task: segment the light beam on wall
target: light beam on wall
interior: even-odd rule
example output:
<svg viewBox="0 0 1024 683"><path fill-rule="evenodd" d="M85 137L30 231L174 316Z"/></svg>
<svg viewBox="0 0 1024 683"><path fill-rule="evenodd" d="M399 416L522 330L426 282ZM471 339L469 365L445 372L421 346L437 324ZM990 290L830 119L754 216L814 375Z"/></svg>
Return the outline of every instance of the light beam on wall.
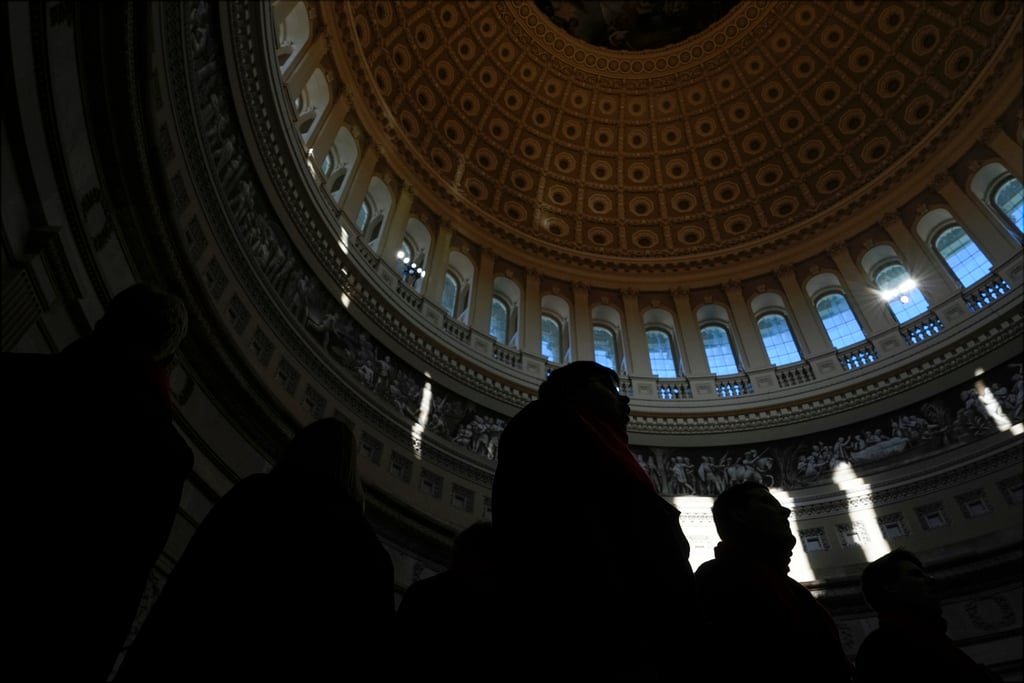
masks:
<svg viewBox="0 0 1024 683"><path fill-rule="evenodd" d="M429 419L432 394L431 385L429 378L429 374L426 374L427 380L424 384L421 395L421 401L416 421L411 428L411 434L412 446L414 454L417 459L422 459L422 436Z"/></svg>

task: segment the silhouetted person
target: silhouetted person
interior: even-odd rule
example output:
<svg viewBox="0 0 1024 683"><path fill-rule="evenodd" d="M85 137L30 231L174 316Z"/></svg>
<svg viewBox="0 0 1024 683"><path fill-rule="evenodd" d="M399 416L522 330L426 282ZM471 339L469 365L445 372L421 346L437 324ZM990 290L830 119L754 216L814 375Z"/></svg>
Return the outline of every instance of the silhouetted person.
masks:
<svg viewBox="0 0 1024 683"><path fill-rule="evenodd" d="M94 330L55 354L3 354L4 430L11 476L7 495L12 504L9 545L5 556L10 599L4 601L16 671L29 680L106 681L134 619L150 572L166 542L179 505L183 484L193 465L192 451L175 428L166 366L187 331L187 311L179 298L135 284L115 296Z"/></svg>
<svg viewBox="0 0 1024 683"><path fill-rule="evenodd" d="M454 652L459 664L444 673L445 680L481 680L492 663L494 600L496 569L496 549L492 523L478 522L463 530L456 536L448 570L410 584L399 605L396 617L398 640L404 650L401 663L404 675L420 677L423 672L423 663L446 652Z"/></svg>
<svg viewBox="0 0 1024 683"><path fill-rule="evenodd" d="M790 530L788 520L790 510L781 505L764 485L749 481L729 487L717 497L712 508L713 517L721 542L715 547L715 558L702 564L695 573L701 632L701 664L705 680L740 681L786 680L792 683L849 683L852 671L832 618L806 588L788 576L790 558L796 541Z"/></svg>
<svg viewBox="0 0 1024 683"><path fill-rule="evenodd" d="M925 572L923 564L915 554L903 549L896 549L866 566L861 577L862 592L869 605L878 612L879 626L861 644L856 659L855 682L860 683L915 683L920 680L932 683L995 683L1002 680L985 667L977 663L953 643L946 633L946 624L936 590L936 581Z"/></svg>
<svg viewBox="0 0 1024 683"><path fill-rule="evenodd" d="M594 362L580 360L553 371L539 389L539 397L514 416L500 437L492 501L493 522L500 548L500 615L495 621L501 655L496 658L492 674L504 680L678 680L689 662L687 625L692 616L693 581L688 544L679 524L679 511L660 496L630 450L628 440L629 398L620 394L617 373Z"/></svg>
<svg viewBox="0 0 1024 683"><path fill-rule="evenodd" d="M370 680L385 664L381 649L388 646L394 611L392 560L364 516L352 431L337 419L323 419L306 426L294 437L281 461L268 474L254 474L240 481L215 505L194 534L122 662L116 680L137 682Z"/></svg>

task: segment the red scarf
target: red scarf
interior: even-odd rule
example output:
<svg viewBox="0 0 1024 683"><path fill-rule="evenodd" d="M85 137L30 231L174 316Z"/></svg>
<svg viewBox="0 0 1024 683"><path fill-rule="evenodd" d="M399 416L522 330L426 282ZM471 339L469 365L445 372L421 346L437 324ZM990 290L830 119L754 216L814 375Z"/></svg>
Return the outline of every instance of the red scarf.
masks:
<svg viewBox="0 0 1024 683"><path fill-rule="evenodd" d="M624 428L615 428L605 420L593 414L578 410L576 414L596 442L603 445L608 453L637 480L657 493L656 488L631 451L628 444L628 437Z"/></svg>

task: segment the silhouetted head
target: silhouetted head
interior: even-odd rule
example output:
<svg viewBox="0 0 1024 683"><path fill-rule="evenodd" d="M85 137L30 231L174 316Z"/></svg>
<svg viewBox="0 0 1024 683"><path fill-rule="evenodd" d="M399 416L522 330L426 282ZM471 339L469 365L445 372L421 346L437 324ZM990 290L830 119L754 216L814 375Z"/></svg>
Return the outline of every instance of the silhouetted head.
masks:
<svg viewBox="0 0 1024 683"><path fill-rule="evenodd" d="M790 529L788 518L792 512L778 502L765 485L752 481L747 481L729 487L716 498L712 508L713 518L719 535L722 540L735 546L751 548L766 554L765 560L780 560L784 557L787 562L796 541Z"/></svg>
<svg viewBox="0 0 1024 683"><path fill-rule="evenodd" d="M539 388L539 397L541 401L561 404L579 409L583 409L617 424L625 425L629 419L629 398L620 393L618 373L593 361L576 361L552 371Z"/></svg>
<svg viewBox="0 0 1024 683"><path fill-rule="evenodd" d="M185 336L188 326L188 316L184 303L176 296L156 290L144 284L135 284L118 293L112 300L103 317L97 322L94 333L98 337L128 352L158 363L163 363L170 359Z"/></svg>
<svg viewBox="0 0 1024 683"><path fill-rule="evenodd" d="M362 506L363 500L361 482L358 474L354 435L349 427L335 418L326 418L314 422L301 429L290 442L281 461L273 468L274 475L287 477L308 476L336 481L354 499Z"/></svg>
<svg viewBox="0 0 1024 683"><path fill-rule="evenodd" d="M878 612L900 611L923 616L941 616L940 600L934 591L936 580L925 572L923 564L915 554L902 548L898 548L867 565L861 574L861 587L863 595L870 606Z"/></svg>

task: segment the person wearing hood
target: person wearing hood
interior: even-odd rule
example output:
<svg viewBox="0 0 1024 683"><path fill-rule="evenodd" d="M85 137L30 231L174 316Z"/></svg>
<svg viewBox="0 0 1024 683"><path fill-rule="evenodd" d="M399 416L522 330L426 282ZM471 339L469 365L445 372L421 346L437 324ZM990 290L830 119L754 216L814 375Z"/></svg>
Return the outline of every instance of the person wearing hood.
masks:
<svg viewBox="0 0 1024 683"><path fill-rule="evenodd" d="M500 438L493 488L492 517L498 548L499 655L493 672L504 680L527 680L536 677L564 680L641 681L680 680L688 659L688 629L693 609L693 583L688 544L679 523L679 511L660 495L628 446L629 398L621 392L617 373L593 361L576 361L552 371L539 388L538 399L524 407L507 425Z"/></svg>
<svg viewBox="0 0 1024 683"><path fill-rule="evenodd" d="M838 631L830 615L804 586L788 576L790 559L796 542L789 525L790 510L782 505L763 484L749 481L729 487L716 498L711 511L721 542L715 547L715 558L700 565L695 574L703 670L701 680L757 681L786 680L792 683L850 683L853 669L843 650Z"/></svg>
<svg viewBox="0 0 1024 683"><path fill-rule="evenodd" d="M915 681L927 681L931 683L998 683L1001 679L987 668L979 664L954 644L946 632L947 624L942 615L941 602L936 590L938 582L925 571L923 563L914 553L904 549L896 549L866 566L861 575L862 592L869 605L878 613L879 625L862 643L856 657L855 683L909 683Z"/></svg>

